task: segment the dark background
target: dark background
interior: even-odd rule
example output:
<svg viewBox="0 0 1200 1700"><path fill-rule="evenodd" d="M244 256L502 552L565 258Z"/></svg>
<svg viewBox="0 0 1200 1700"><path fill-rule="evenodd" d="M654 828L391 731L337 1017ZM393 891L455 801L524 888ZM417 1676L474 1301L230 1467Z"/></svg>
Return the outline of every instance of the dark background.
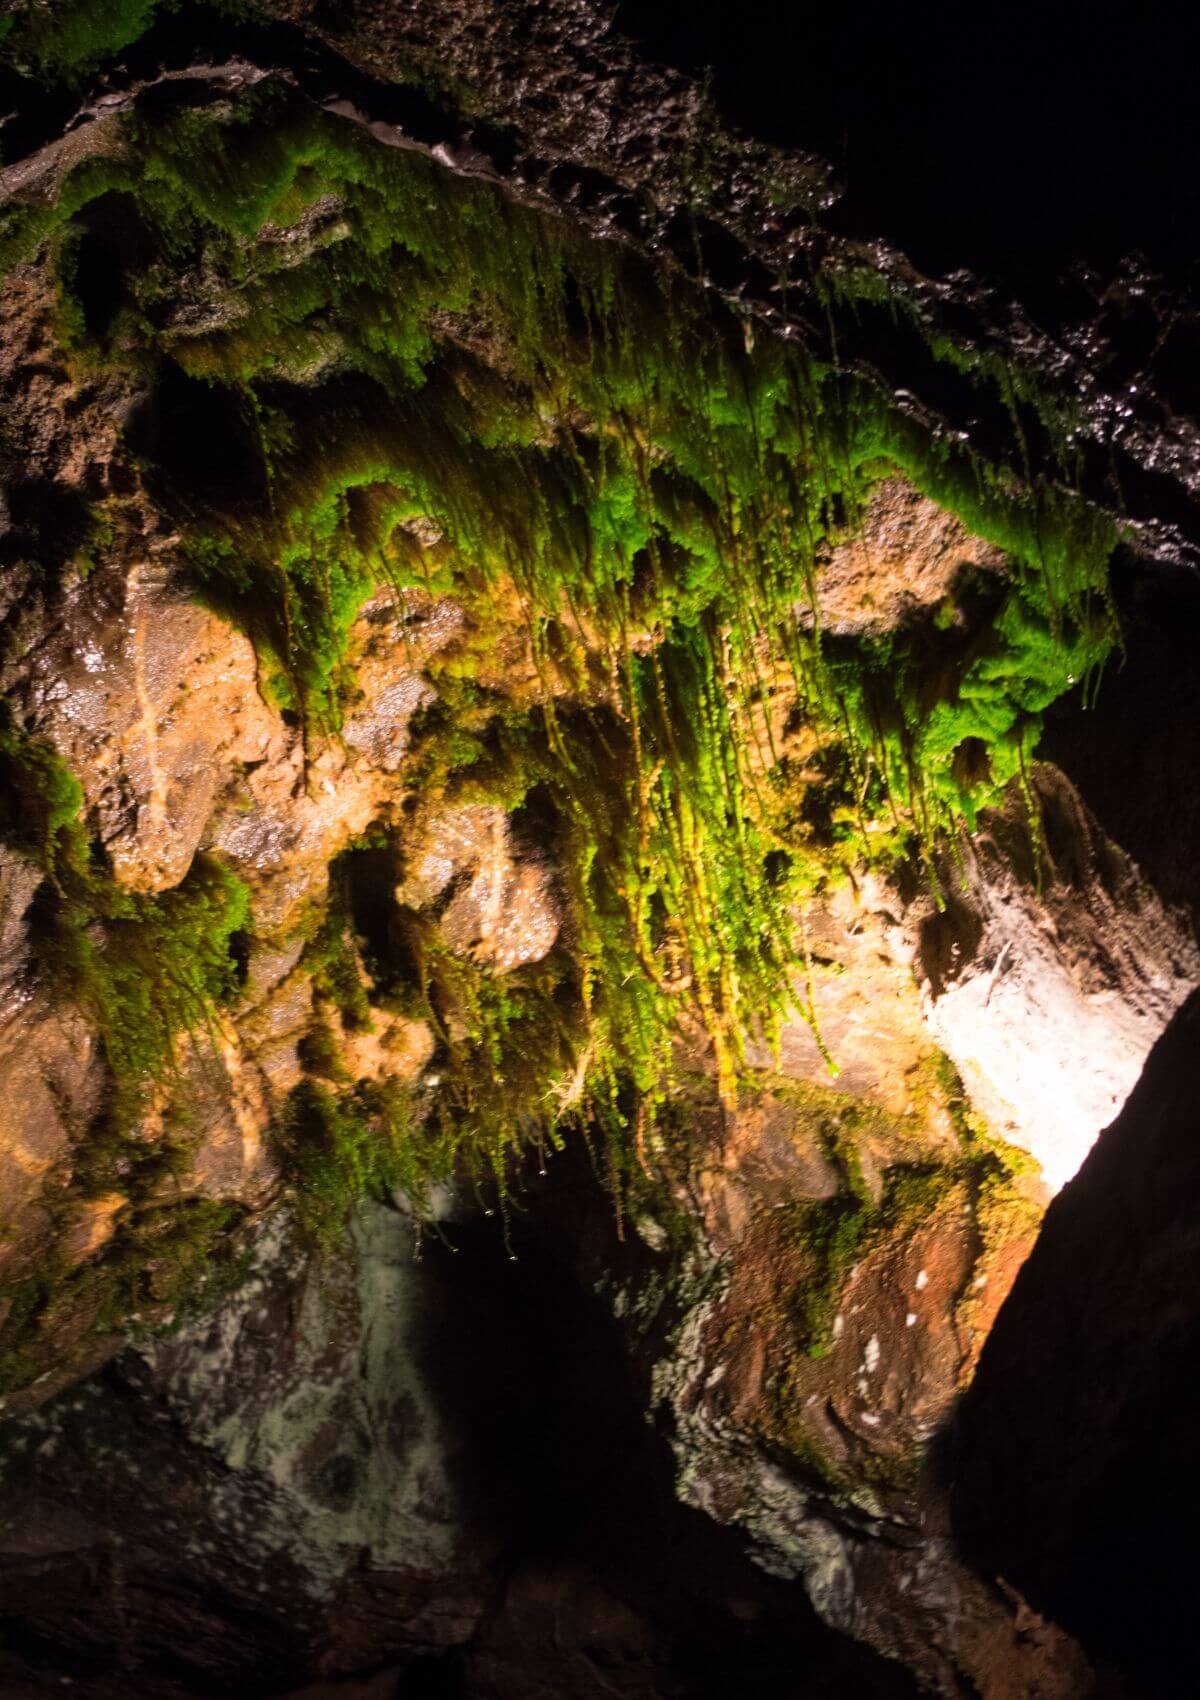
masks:
<svg viewBox="0 0 1200 1700"><path fill-rule="evenodd" d="M848 191L833 220L849 233L889 236L932 274L964 266L1015 288L1083 258L1105 269L1132 249L1180 281L1195 268L1200 202L1200 26L1195 7L1103 0L1090 4L980 6L943 0L822 6L758 0L698 6L674 0L620 0L616 25L660 60L695 73L712 72L712 93L727 119L762 139L815 151L837 166Z"/></svg>

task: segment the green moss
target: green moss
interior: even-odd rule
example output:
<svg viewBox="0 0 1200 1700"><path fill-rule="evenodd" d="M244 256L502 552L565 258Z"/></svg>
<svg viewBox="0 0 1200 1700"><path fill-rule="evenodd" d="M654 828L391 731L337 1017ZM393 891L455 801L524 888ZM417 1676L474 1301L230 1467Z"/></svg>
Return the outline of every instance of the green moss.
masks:
<svg viewBox="0 0 1200 1700"><path fill-rule="evenodd" d="M46 985L81 1009L98 1034L108 1080L104 1101L90 1125L78 1130L67 1174L53 1178L43 1200L53 1232L37 1273L0 1294L9 1303L0 1329L0 1388L17 1386L45 1367L63 1338L117 1330L140 1308L160 1314L185 1302L232 1254L227 1237L246 1212L235 1204L206 1200L169 1201L169 1192L192 1166L188 1139L166 1132L154 1142L138 1135L137 1126L153 1091L175 1071L179 1036L211 1033L220 1004L236 993L238 973L231 941L250 924L248 890L214 861L198 857L183 883L160 894L131 893L121 888L102 864L81 816L83 791L53 747L16 730L10 721L0 733L0 833L47 870L32 907L33 958ZM76 1266L70 1251L71 1230L87 1200L116 1192L125 1196L115 1235L99 1256Z"/></svg>
<svg viewBox="0 0 1200 1700"><path fill-rule="evenodd" d="M95 1259L72 1266L61 1243L47 1252L38 1273L0 1292L8 1307L0 1325L0 1396L28 1384L34 1376L52 1367L65 1342L75 1345L81 1336L106 1336L125 1331L136 1316L160 1320L195 1313L227 1293L243 1266L234 1233L247 1214L240 1204L206 1199L190 1199L179 1202L135 1207L122 1215L111 1241Z"/></svg>
<svg viewBox="0 0 1200 1700"><path fill-rule="evenodd" d="M790 1337L796 1348L813 1358L825 1357L833 1343L832 1328L842 1290L862 1248L871 1223L872 1210L855 1194L840 1194L831 1199L789 1208L788 1236L795 1241L805 1274L790 1295Z"/></svg>
<svg viewBox="0 0 1200 1700"><path fill-rule="evenodd" d="M86 206L110 191L132 190L137 179L136 168L119 156L96 155L87 157L68 168L58 184L53 202L43 199L25 200L15 195L0 205L0 278L16 265L31 258L42 243L59 231Z"/></svg>
<svg viewBox="0 0 1200 1700"><path fill-rule="evenodd" d="M24 4L6 21L10 27L0 37L0 49L7 60L43 79L78 81L146 32L154 16L157 0L43 0L42 4Z"/></svg>
<svg viewBox="0 0 1200 1700"><path fill-rule="evenodd" d="M302 960L312 976L314 993L317 1001L335 1010L346 1028L352 1030L367 1030L371 1023L371 1007L356 953L349 938L348 899L340 869L336 866L331 872L330 891L323 917L315 935L305 947Z"/></svg>
<svg viewBox="0 0 1200 1700"><path fill-rule="evenodd" d="M249 923L248 888L216 863L199 857L185 880L176 889L153 895L129 893L92 865L64 868L56 884L44 888L36 923L42 969L84 1012L99 1030L112 1085L104 1122L112 1137L122 1141L142 1109L148 1089L175 1065L177 1035L212 1032L215 1007L235 991L238 977L230 940ZM93 1159L102 1147L94 1128L82 1156Z"/></svg>
<svg viewBox="0 0 1200 1700"><path fill-rule="evenodd" d="M82 833L79 818L83 802L82 787L51 745L28 736L13 726L6 710L0 707L0 836L18 845L53 874L62 857L73 858L81 853Z"/></svg>
<svg viewBox="0 0 1200 1700"><path fill-rule="evenodd" d="M223 537L193 539L200 580L255 611L299 705L335 718L336 670L349 620L371 577L413 571L395 528L409 514L433 514L453 545L456 590L516 571L528 606L542 619L584 609L615 643L623 621L692 620L707 608L731 623L739 661L748 659L750 635L773 630L811 577L813 550L837 501L849 512L885 463L898 466L1055 587L1054 609L1103 582L1104 528L1068 497L1016 488L1010 477L931 437L871 389L766 339L748 354L734 320L617 254L416 158L387 155L337 120L313 118L270 84L242 101L232 117L196 111L133 126L143 165L136 193L144 217L161 225L172 265L147 269L135 287L152 322L186 255L202 253L237 293L238 313L228 330L158 333L159 345L191 371L238 391L259 424L271 494L268 512ZM279 381L333 360L369 382L336 386L322 415L337 414L336 434L306 420L302 396L279 390ZM295 222L324 195L338 206L302 251L247 243L266 221ZM841 690L792 634L790 648L805 673L809 705L839 718ZM496 350L497 370L448 343L458 321ZM369 492L375 509L364 539L357 494ZM914 763L944 764L945 750L933 744ZM563 425L565 413L590 421L587 436ZM863 724L851 725L869 753Z"/></svg>
<svg viewBox="0 0 1200 1700"><path fill-rule="evenodd" d="M142 104L123 123L123 148L68 173L55 206L16 203L0 236L6 264L45 241L100 195L128 196L144 239L129 252L124 309L91 357L133 368L147 384L183 372L245 437L245 454L215 485L181 458L142 471L181 528L196 590L252 635L269 697L298 716L308 739L337 730L351 686L345 651L357 609L380 583L456 596L475 635L429 668L440 701L418 726L407 781L419 807L484 800L536 813L560 874L567 924L547 963L500 977L445 950L430 916L403 916L401 964L376 964L374 992L431 1021L439 1088L420 1118L370 1105L340 1076L333 1017L352 1029L372 1019L345 913L335 907L308 952L319 1009L305 1052L313 1074L280 1137L299 1182L327 1199L320 1220L403 1161L416 1188L462 1163L503 1176L513 1151L578 1124L599 1129L613 1177L623 1172L670 1089L677 1040L706 1035L725 1102L735 1101L748 1034L771 1043L796 1002L812 1018L790 907L840 864L937 848L1026 774L1046 706L1095 672L1112 641L1105 572L1114 529L1070 492L934 435L863 378L770 337L751 338L714 297L411 152L388 149L268 78L232 99L192 109ZM218 999L237 895L208 869L192 892L126 907L80 863L55 898L51 956L100 1023L115 1081L140 1082L171 1064L171 1036ZM990 611L967 629L934 620L884 638L830 641L802 626L824 550L855 533L874 482L898 470L1012 557ZM847 1197L811 1217L815 1293L831 1293L875 1211L847 1169ZM536 685L487 689L497 605L521 611ZM815 748L804 774L779 759L771 697L787 690ZM80 350L88 335L68 263L61 272L64 322ZM1028 384L981 360L973 377L1029 405ZM146 951L170 963L179 938L202 965L156 981ZM822 1340L826 1300L814 1298L804 1336ZM198 290L213 312L179 312Z"/></svg>
<svg viewBox="0 0 1200 1700"><path fill-rule="evenodd" d="M398 1081L363 1082L342 1091L308 1079L294 1090L274 1137L276 1150L291 1180L301 1223L319 1247L329 1249L339 1240L349 1210L365 1196L387 1197L394 1192L404 1192L420 1210L438 1164L421 1150L421 1137L410 1087Z"/></svg>
<svg viewBox="0 0 1200 1700"><path fill-rule="evenodd" d="M991 1137L967 1104L957 1075L947 1058L934 1055L910 1079L914 1109L900 1121L831 1089L768 1077L762 1084L800 1110L807 1136L818 1142L839 1172L840 1188L832 1198L790 1203L768 1213L756 1255L771 1272L771 1284L751 1324L771 1341L772 1369L760 1415L766 1438L782 1446L835 1494L854 1499L867 1484L883 1493L911 1493L921 1462L920 1455L856 1457L851 1473L828 1458L813 1433L805 1396L813 1387L811 1361L824 1359L835 1347L835 1320L846 1304L848 1285L857 1270L878 1261L886 1272L890 1256L940 1215L959 1223L976 1269L987 1269L987 1258L1035 1229L1041 1207L1023 1190L1030 1159ZM913 1144L909 1122L924 1130L931 1115L949 1111L959 1137L958 1148L939 1160L902 1158L897 1154ZM954 1308L967 1343L980 1294L969 1282ZM890 1152L874 1190L867 1182L868 1153L871 1168Z"/></svg>
<svg viewBox="0 0 1200 1700"><path fill-rule="evenodd" d="M179 887L157 894L132 893L119 885L104 864L82 818L83 789L52 746L15 729L11 722L0 731L0 835L40 863L46 874L30 913L35 959L42 978L83 1012L98 1030L109 1077L109 1091L103 1114L81 1146L75 1180L90 1190L107 1190L117 1154L136 1167L156 1156L137 1143L128 1151L125 1143L152 1086L175 1067L177 1037L212 1032L217 1007L236 992L239 974L231 943L251 922L248 887L209 857L198 856Z"/></svg>

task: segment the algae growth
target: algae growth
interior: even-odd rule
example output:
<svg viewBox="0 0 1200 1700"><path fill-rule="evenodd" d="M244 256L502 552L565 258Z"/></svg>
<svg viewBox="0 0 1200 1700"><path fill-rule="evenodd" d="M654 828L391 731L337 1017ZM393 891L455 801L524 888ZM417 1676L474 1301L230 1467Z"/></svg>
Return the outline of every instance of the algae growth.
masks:
<svg viewBox="0 0 1200 1700"><path fill-rule="evenodd" d="M243 627L257 647L264 693L316 744L337 734L354 683L345 657L351 623L378 585L453 597L468 613L476 647L428 665L437 700L418 727L401 785L421 811L478 799L533 813L556 866L569 921L547 961L502 977L444 949L428 914L400 915L401 958L359 983L345 916L317 924L318 998L364 1026L389 998L430 1022L437 1084L420 1097L344 1078L320 1009L303 1053L309 1076L281 1115L276 1144L322 1235L364 1186L423 1192L466 1167L505 1180L515 1153L579 1127L598 1131L614 1179L654 1150L654 1115L671 1090L677 1047L707 1045L725 1102L735 1102L748 1038L771 1040L796 1004L812 1020L794 906L822 877L878 856L925 858L1027 774L1047 705L1095 675L1114 639L1105 588L1114 527L1070 492L985 461L917 419L860 371L753 329L713 293L410 150L393 149L269 77L195 104L169 90L137 98L46 192L17 193L0 212L0 264L53 255L65 356L80 370L136 373L149 399L127 434L146 489L177 526L195 593ZM233 986L230 940L255 926L243 893L216 861L197 866L179 891L148 900L120 892L78 819L78 789L20 731L6 735L16 833L48 871L40 918L50 968L99 1031L111 1080L109 1122L123 1140L184 1030L202 1029ZM797 611L820 608L819 573L831 547L856 536L872 487L898 471L1009 557L987 616L949 632L925 621L887 635L830 641ZM150 6L87 6L52 43L27 19L8 48L36 67L79 72L141 30ZM487 680L497 607L517 609L536 683L506 692ZM806 765L785 747L788 727L806 731ZM850 1220L830 1229L835 1262Z"/></svg>

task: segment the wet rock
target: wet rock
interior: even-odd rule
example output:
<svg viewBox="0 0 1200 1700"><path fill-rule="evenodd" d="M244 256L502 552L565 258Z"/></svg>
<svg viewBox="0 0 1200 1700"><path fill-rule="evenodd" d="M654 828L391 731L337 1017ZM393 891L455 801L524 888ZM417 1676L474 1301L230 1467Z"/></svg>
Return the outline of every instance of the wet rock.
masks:
<svg viewBox="0 0 1200 1700"><path fill-rule="evenodd" d="M0 1243L0 1267L9 1279L18 1278L35 1264L49 1234L50 1220L41 1202L46 1187L51 1202L57 1194L56 1179L65 1179L66 1161L72 1140L83 1136L100 1099L104 1081L92 1032L79 1014L37 994L0 1024L0 1076L5 1084L0 1100L0 1215L5 1231Z"/></svg>
<svg viewBox="0 0 1200 1700"><path fill-rule="evenodd" d="M896 938L895 895L868 874L852 886L848 881L822 892L798 916L809 972L796 986L797 1012L784 1024L779 1043L778 1066L790 1079L834 1087L899 1117L931 1108L926 1085L939 1050L929 1031L908 956ZM920 1137L946 1143L952 1133L948 1120L934 1111ZM766 1047L752 1047L750 1054L757 1066L771 1067L773 1059ZM811 998L811 1021L800 1016Z"/></svg>
<svg viewBox="0 0 1200 1700"><path fill-rule="evenodd" d="M502 1604L490 1624L485 1645L470 1660L470 1691L481 1700L540 1700L601 1700L602 1696L620 1696L622 1700L644 1700L649 1674L662 1661L663 1647L652 1623L624 1602L608 1593L582 1565L525 1566L509 1582ZM679 1693L673 1683L668 1692Z"/></svg>
<svg viewBox="0 0 1200 1700"><path fill-rule="evenodd" d="M89 1700L192 1700L199 1692L320 1694L458 1692L489 1700L602 1700L615 1689L629 1700L734 1693L751 1700L845 1692L865 1700L913 1700L905 1674L822 1629L800 1592L749 1567L734 1541L673 1499L667 1449L646 1425L615 1326L573 1265L580 1243L611 1244L615 1219L582 1167L564 1158L564 1177L513 1225L519 1260L511 1264L494 1224L465 1216L414 1262L410 1226L394 1212L369 1205L330 1265L312 1267L278 1223L260 1236L248 1285L167 1340L144 1343L30 1419L0 1426L0 1583L17 1638L0 1644L0 1689L15 1696L70 1675Z"/></svg>
<svg viewBox="0 0 1200 1700"><path fill-rule="evenodd" d="M382 1014L375 1016L371 1030L343 1032L339 1045L339 1052L351 1076L357 1080L378 1080L387 1078L416 1079L434 1053L434 1038L427 1022Z"/></svg>
<svg viewBox="0 0 1200 1700"><path fill-rule="evenodd" d="M366 603L350 635L347 662L358 683L341 738L314 739L307 750L299 733L275 718L276 742L269 754L230 778L227 793L205 827L204 844L218 850L255 891L255 918L263 933L285 936L302 918L306 905L325 897L330 860L398 804L397 769L407 747L408 726L414 714L434 696L421 671L429 657L457 638L462 618L454 605L384 590Z"/></svg>
<svg viewBox="0 0 1200 1700"><path fill-rule="evenodd" d="M718 1332L729 1330L729 1312L721 1302L689 1317L671 1355L660 1366L656 1386L673 1411L681 1495L719 1522L736 1522L749 1536L757 1562L774 1576L800 1580L822 1619L914 1671L925 1693L957 1697L966 1682L991 1700L1036 1696L1084 1700L1094 1692L1090 1664L1070 1637L981 1581L942 1531L946 1515L937 1496L918 1493L913 1426L923 1415L925 1439L949 1410L968 1354L955 1320L954 1296L970 1262L969 1239L950 1221L930 1225L918 1241L907 1241L856 1272L844 1301L851 1319L828 1362L811 1364L790 1391L798 1422L781 1457L778 1433L763 1433L758 1402L778 1341L759 1349L749 1329L736 1345L713 1349ZM903 1295L923 1273L928 1283L911 1300ZM744 1303L750 1270L729 1302ZM903 1306L916 1301L918 1323L909 1325ZM922 1270L906 1267L913 1253L923 1260ZM882 1286L891 1290L879 1307Z"/></svg>
<svg viewBox="0 0 1200 1700"><path fill-rule="evenodd" d="M408 724L418 709L435 700L433 689L412 664L450 642L463 628L463 611L448 599L437 603L410 593L400 602L392 591L386 589L371 599L360 612L355 641L354 696L342 730L342 741L363 755L376 767L389 774L397 771L406 749ZM406 660L411 664L402 672L398 664Z"/></svg>
<svg viewBox="0 0 1200 1700"><path fill-rule="evenodd" d="M28 996L29 945L26 923L31 904L44 876L43 871L34 861L4 846L0 851L0 1011L4 1015L13 1013Z"/></svg>
<svg viewBox="0 0 1200 1700"><path fill-rule="evenodd" d="M669 1416L688 1502L748 1533L765 1568L801 1582L824 1619L913 1668L934 1693L1082 1695L1088 1672L1071 1642L962 1564L947 1538L931 1448L1031 1241L1038 1213L937 1073L937 1045L952 1053L992 1125L1035 1152L1056 1184L1119 1098L1199 969L1192 939L1065 793L1045 792L1047 855L1030 860L1012 820L997 816L967 850L967 893L915 916L873 877L819 899L802 919L819 1031L797 1019L736 1114L704 1097L680 1104L691 1142L673 1203L695 1240L681 1266L618 1293L628 1315L653 1313L669 1287L676 1331L656 1344L658 1405ZM339 737L264 702L249 641L190 600L176 545L119 444L141 380L77 370L51 325L56 286L46 257L15 274L0 383L19 404L10 438L24 468L5 490L2 546L22 599L9 603L6 695L82 778L89 818L121 884L152 893L179 883L198 849L215 849L252 887L254 931L242 1000L205 1035L189 1035L135 1137L163 1146L187 1130L189 1171L161 1192L265 1207L278 1182L264 1136L303 1071L315 993L304 951L337 857L372 827L387 830L403 858L399 903L432 914L450 951L503 975L547 956L565 924L550 859L499 807L446 808L419 796L420 828L405 832L402 766L413 718L434 701L423 663L451 643L474 683L525 706L545 690L518 597L506 585L481 630L449 601L381 591L351 630ZM368 1209L350 1255L324 1283L276 1241L244 1294L210 1320L126 1354L107 1376L13 1433L10 1512L0 1562L23 1631L119 1683L122 1660L210 1687L287 1682L463 1643L494 1608L470 1671L478 1691L502 1696L671 1693L657 1621L571 1557L513 1568L497 1600L482 1570L497 1548L455 1477L454 1427L406 1358L422 1281L399 1256L395 1220ZM736 294L753 259L774 290L794 259L819 272L823 234L807 225L829 196L820 166L718 136L696 86L637 64L595 9L567 0L548 8L532 44L519 16L467 0L448 8L359 6L349 25L327 6L279 5L373 69L436 62L475 89L475 112L520 118L560 180L552 192L608 236L633 184L641 238L658 250L683 223L704 280ZM6 1234L28 1264L58 1173L100 1090L94 1034L28 991L23 932L31 877L18 864L0 869L0 933L12 1019L0 1039L11 1124L0 1137ZM858 532L819 564L820 623L838 637L970 621L969 596L1003 573L1004 560L897 476L875 489ZM432 1054L425 1024L379 1013L370 1027L320 1008L348 1079L413 1078ZM182 359L190 339L246 322L246 296L222 277L184 275L161 328ZM326 198L241 249L249 277L267 252L280 273L346 237L338 205ZM108 122L92 113L38 162L6 170L5 187L48 194ZM116 1233L125 1200L113 1191L79 1209L61 1249L85 1271ZM86 1308L50 1343L61 1359L42 1395L114 1343L89 1339ZM430 146L456 172L496 174L483 128ZM432 327L498 371L506 355L461 313ZM937 294L881 248L870 263L925 308ZM266 72L241 63L189 72L208 97ZM782 732L795 699L784 668L767 682L767 724ZM450 547L439 523L420 515L404 529L437 566ZM278 371L309 388L341 357L334 337L313 358ZM693 143L709 160L704 218L675 216L693 205ZM393 145L410 139L338 97L340 115ZM1185 483L1195 456L1182 425L1170 476ZM1070 389L1072 363L1042 339L1040 354ZM1084 438L1108 405L1095 395L1079 411ZM648 1241L671 1242L648 1206L638 1218ZM658 635L636 629L629 648L648 656ZM965 311L965 290L945 287L938 304ZM1152 431L1137 448L1152 464L1164 440ZM512 188L532 161L516 139ZM1034 333L1015 319L1003 349Z"/></svg>
<svg viewBox="0 0 1200 1700"><path fill-rule="evenodd" d="M376 1206L363 1209L345 1249L326 1267L304 1267L280 1222L259 1237L250 1278L223 1310L124 1355L104 1377L80 1386L22 1425L9 1425L0 1444L0 1565L6 1606L98 1674L121 1666L128 1645L138 1647L128 1693L153 1692L153 1680L277 1686L321 1669L336 1671L413 1648L450 1647L472 1634L488 1589L489 1536L456 1486L454 1428L431 1391L419 1345L438 1288L414 1261L411 1229L398 1213ZM102 1577L99 1587L79 1588L89 1571ZM114 1615L112 1587L124 1602Z"/></svg>
<svg viewBox="0 0 1200 1700"><path fill-rule="evenodd" d="M182 881L202 838L218 795L239 764L278 758L282 752L277 721L258 696L256 657L247 639L178 590L162 560L130 569L113 604L110 594L80 595L71 618L27 661L32 727L47 737L81 780L118 880L135 889L162 891Z"/></svg>
<svg viewBox="0 0 1200 1700"><path fill-rule="evenodd" d="M123 1193L114 1192L87 1201L77 1208L75 1217L57 1249L68 1265L73 1266L85 1262L96 1255L112 1240L117 1228L117 1219L129 1201Z"/></svg>
<svg viewBox="0 0 1200 1700"><path fill-rule="evenodd" d="M231 1024L214 1024L212 1029L184 1036L178 1044L174 1068L156 1109L142 1119L137 1136L149 1142L187 1140L188 1168L163 1189L165 1200L189 1196L236 1200L250 1209L259 1209L270 1199L278 1180L277 1164L270 1143L270 1130L287 1082L262 1071Z"/></svg>
<svg viewBox="0 0 1200 1700"><path fill-rule="evenodd" d="M56 320L57 297L50 257L44 252L35 259L7 270L0 298L0 386L8 429L6 446L19 470L18 497L8 496L9 535L5 538L6 561L24 559L57 568L67 563L86 542L88 501L110 492L109 470L115 458L122 420L140 385L132 374L111 370L76 371L65 357ZM78 163L98 137L75 134L60 148L50 174ZM113 124L105 128L111 141Z"/></svg>
<svg viewBox="0 0 1200 1700"><path fill-rule="evenodd" d="M1076 1129L1080 1161L1108 1108L1095 1094L1110 1077L1127 1091L1151 1042L1194 981L1198 959L1186 916L1165 908L1134 866L1105 839L1070 786L1054 770L1036 772L1044 839L1035 853L1022 806L989 820L968 846L962 873L946 876L947 908L906 911L902 897L877 880L826 898L805 916L820 1032L843 1074L831 1079L812 1032L799 1023L785 1031L778 1076L735 1117L695 1108L689 1116L704 1229L676 1278L681 1320L655 1370L657 1394L669 1409L683 1496L716 1518L746 1528L764 1565L803 1582L825 1619L908 1665L934 1693L957 1694L964 1679L986 1696L1090 1696L1091 1665L1070 1636L977 1576L950 1540L939 1440L1036 1235L1045 1197L1036 1172L999 1177L929 1036L949 1050L994 1131L1032 1149L1059 1185L1064 1135ZM1073 1070L1011 1105L1024 1068L1052 1071L1090 1034ZM999 994L1012 963L1011 1006Z"/></svg>
<svg viewBox="0 0 1200 1700"><path fill-rule="evenodd" d="M779 1159L781 1105L769 1101L740 1121L730 1140L736 1176L702 1183L708 1239L694 1245L673 1285L681 1317L655 1362L655 1395L669 1412L681 1495L708 1515L746 1530L759 1563L772 1574L800 1580L822 1618L914 1670L931 1693L957 1695L965 1678L988 1696L1036 1694L1083 1698L1088 1667L1066 1638L1050 1630L1036 1647L1015 1627L1012 1604L990 1594L938 1532L946 1517L933 1465L935 1439L969 1377L992 1318L1035 1235L1041 1209L1010 1183L980 1183L979 1172L956 1167L937 1138L922 1149L919 1127L874 1130L882 1186L878 1207L852 1188L865 1183L852 1155L856 1134L820 1135L821 1107L808 1087L786 1133L789 1161ZM793 1156L806 1123L811 1153L803 1175ZM850 1101L823 1111L859 1118ZM621 1303L635 1315L640 1303L630 1294Z"/></svg>
<svg viewBox="0 0 1200 1700"><path fill-rule="evenodd" d="M540 960L552 949L562 924L562 909L554 888L552 870L543 852L519 840L505 811L497 805L476 805L436 814L425 826L418 842L405 850L404 876L396 891L397 902L415 909L426 908L440 900L439 931L450 949L500 973Z"/></svg>

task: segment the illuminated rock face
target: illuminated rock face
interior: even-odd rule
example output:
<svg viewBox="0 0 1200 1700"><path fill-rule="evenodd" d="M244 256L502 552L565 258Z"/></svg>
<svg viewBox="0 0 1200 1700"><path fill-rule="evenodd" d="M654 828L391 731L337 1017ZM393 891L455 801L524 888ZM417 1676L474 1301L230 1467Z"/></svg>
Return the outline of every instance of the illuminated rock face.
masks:
<svg viewBox="0 0 1200 1700"><path fill-rule="evenodd" d="M1195 1501L1189 1425L1195 1375L1195 1143L1198 1010L1195 995L1182 1007L1151 1052L1140 1080L1122 1110L1047 1214L1043 1232L984 1351L979 1378L964 1407L957 1448L955 1511L960 1536L977 1561L1006 1575L1036 1605L1084 1636L1102 1662L1153 1695L1185 1691L1196 1682L1198 1653L1179 1610L1189 1574L1179 1560Z"/></svg>
<svg viewBox="0 0 1200 1700"><path fill-rule="evenodd" d="M1070 783L1048 766L1036 779L1046 835L1040 870L1028 884L1021 878L1020 847L1023 829L1012 815L995 817L968 848L965 879L945 912L927 917L920 931L918 967L930 1029L958 1066L976 1106L993 1127L1034 1156L1052 1193L1073 1177L1103 1129L1118 1117L1155 1040L1200 978L1195 942L1181 912L1167 908L1131 860L1107 840Z"/></svg>
<svg viewBox="0 0 1200 1700"><path fill-rule="evenodd" d="M80 4L55 36L32 10L10 32L21 146L3 170L0 525L0 1396L8 1420L0 1513L14 1614L56 1672L85 1656L106 1700L121 1659L164 1700L214 1681L276 1684L437 1656L475 1696L689 1693L711 1612L724 1697L742 1645L856 1694L924 1692L1081 1700L1092 1680L1081 1648L963 1560L951 1540L943 1475L946 1435L1046 1208L1129 1097L1149 1051L1200 978L1189 896L1152 830L1126 845L1078 733L1148 554L1192 560L1181 513L1127 512L1087 453L1114 414L1081 349L992 324L986 291L928 285L894 254L821 231L830 182L821 164L727 139L687 80L647 69L574 0L547 9L536 45L471 0L442 16L267 6L272 19ZM1123 404L1121 456L1187 485L1191 437L1149 394ZM120 1649L105 1604L71 1618L78 1555L132 1549ZM595 1451L615 1473L628 1449L645 1504L578 1486ZM1152 726L1105 721L1114 764L1153 766ZM448 73L513 134L464 128L443 88ZM562 1391L550 1366L575 1328L596 1353L574 1352ZM698 141L692 164L664 145L664 113ZM156 1615L155 1567L166 1566L177 1615ZM519 1502L543 1451L554 1455L526 1518ZM527 51L528 87L505 95L501 72ZM567 1541L555 1517L577 1492L585 1512ZM671 1447L629 1440L649 1410ZM1048 722L1063 768L1037 759ZM43 1676L15 1651L13 1683Z"/></svg>

